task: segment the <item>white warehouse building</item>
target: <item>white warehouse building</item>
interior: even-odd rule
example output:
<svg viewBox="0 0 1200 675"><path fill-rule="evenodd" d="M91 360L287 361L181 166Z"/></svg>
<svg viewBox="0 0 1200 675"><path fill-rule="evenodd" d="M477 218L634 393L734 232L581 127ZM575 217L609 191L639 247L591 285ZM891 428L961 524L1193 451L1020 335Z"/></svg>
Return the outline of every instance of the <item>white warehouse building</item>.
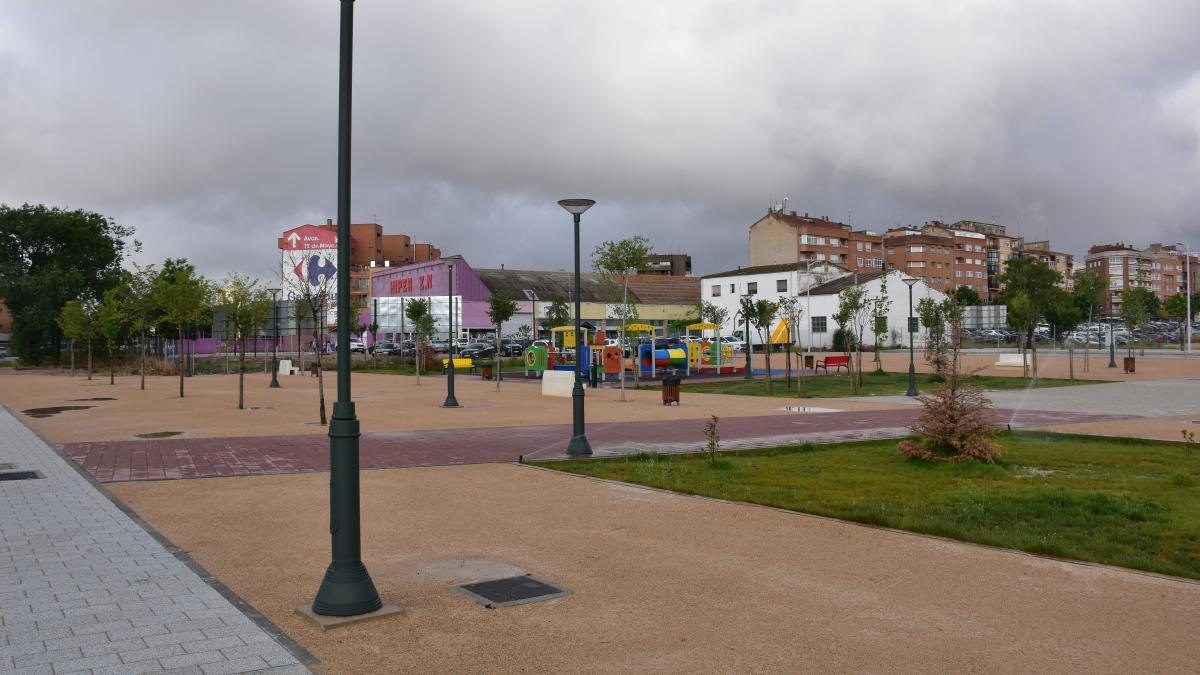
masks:
<svg viewBox="0 0 1200 675"><path fill-rule="evenodd" d="M890 304L887 319L887 331L881 331L880 343L884 345L908 344L907 323L909 315L909 287L904 280L905 275L896 270L853 273L834 263L813 262L810 270L809 263L789 263L749 267L701 277L701 299L726 310L729 317L723 325L722 335L740 334L746 331L739 314L741 298L745 296L777 302L784 297L798 297L801 314L797 328L792 335L793 344L805 350L829 350L832 346L834 331L839 327L832 317L838 312L838 293L855 284L862 285L868 298L878 298L885 283ZM940 302L948 296L918 279L912 288L913 308L922 299L928 297ZM874 327L869 325L864 334L864 344L874 345L876 337ZM752 344L760 344L764 341L752 325L749 339ZM923 330L915 335L916 344L923 344Z"/></svg>

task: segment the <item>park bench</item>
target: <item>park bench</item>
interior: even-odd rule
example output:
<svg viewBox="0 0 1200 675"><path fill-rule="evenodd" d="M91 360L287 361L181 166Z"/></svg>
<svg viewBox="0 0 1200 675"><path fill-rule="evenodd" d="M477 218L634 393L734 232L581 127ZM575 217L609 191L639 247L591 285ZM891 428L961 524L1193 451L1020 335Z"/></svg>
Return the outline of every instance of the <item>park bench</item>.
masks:
<svg viewBox="0 0 1200 675"><path fill-rule="evenodd" d="M473 374L476 366L472 358L454 358L453 361L455 370L467 370ZM442 360L444 372L448 369L450 360L444 357Z"/></svg>
<svg viewBox="0 0 1200 675"><path fill-rule="evenodd" d="M828 368L831 366L835 367L835 373L840 368L845 367L849 371L849 356L843 355L837 355L833 356L828 356L816 362L814 370L824 369L828 375Z"/></svg>
<svg viewBox="0 0 1200 675"><path fill-rule="evenodd" d="M1005 354L998 354L998 358L994 365L997 367L1010 367L1023 368L1025 364L1022 354L1003 353Z"/></svg>
<svg viewBox="0 0 1200 675"><path fill-rule="evenodd" d="M278 373L285 375L295 375L300 373L300 368L294 366L290 359L280 359L278 367Z"/></svg>

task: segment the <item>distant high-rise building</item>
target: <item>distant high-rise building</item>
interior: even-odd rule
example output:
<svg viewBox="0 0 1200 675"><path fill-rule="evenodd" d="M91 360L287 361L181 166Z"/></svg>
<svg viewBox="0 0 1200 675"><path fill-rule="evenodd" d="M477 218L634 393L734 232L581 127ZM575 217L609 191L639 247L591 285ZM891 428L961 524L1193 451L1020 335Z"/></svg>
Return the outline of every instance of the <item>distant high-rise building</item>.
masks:
<svg viewBox="0 0 1200 675"><path fill-rule="evenodd" d="M1123 243L1093 245L1088 251L1085 261L1086 268L1099 271L1110 283L1103 302L1103 313L1111 315L1119 314L1121 309L1122 292L1130 288L1141 287L1149 289L1162 299L1185 292L1188 287L1187 273L1189 269L1186 253L1176 245L1154 243L1140 250ZM1192 252L1190 266L1192 292L1196 292L1200 265L1200 255Z"/></svg>

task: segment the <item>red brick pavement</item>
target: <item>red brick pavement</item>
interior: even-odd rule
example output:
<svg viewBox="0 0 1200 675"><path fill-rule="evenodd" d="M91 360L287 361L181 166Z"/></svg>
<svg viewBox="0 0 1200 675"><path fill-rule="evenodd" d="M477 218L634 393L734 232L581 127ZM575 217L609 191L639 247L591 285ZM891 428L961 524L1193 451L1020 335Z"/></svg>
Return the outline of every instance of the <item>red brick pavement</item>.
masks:
<svg viewBox="0 0 1200 675"><path fill-rule="evenodd" d="M100 482L113 482L328 471L329 440L325 434L310 435L113 441L65 444L64 451ZM570 424L540 426L427 430L362 434L359 462L364 469L514 461L520 456L543 458L560 457L570 434ZM721 442L728 447L760 446L844 437L897 435L917 414L916 408L884 410L724 418L720 421ZM697 449L704 444L703 419L591 424L587 434L597 455L627 452L641 448L672 451ZM1045 411L1021 411L1014 416L1011 411L995 410L997 423L1013 422L1024 427L1117 419L1129 417Z"/></svg>

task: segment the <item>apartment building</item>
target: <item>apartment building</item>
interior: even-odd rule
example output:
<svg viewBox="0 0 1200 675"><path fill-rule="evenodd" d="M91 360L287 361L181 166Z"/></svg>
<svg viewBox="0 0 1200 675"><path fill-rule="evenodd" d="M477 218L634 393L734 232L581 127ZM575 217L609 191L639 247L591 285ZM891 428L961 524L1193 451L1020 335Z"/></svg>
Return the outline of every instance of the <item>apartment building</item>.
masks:
<svg viewBox="0 0 1200 675"><path fill-rule="evenodd" d="M365 304L371 293L371 269L378 267L400 266L436 260L441 257L440 249L428 243L413 243L411 236L404 234L384 234L382 226L377 223L355 223L350 225L351 245L351 285L352 301ZM306 225L286 231L276 242L280 250L292 250L298 248L315 252L335 250L337 226L332 219L327 219L326 224ZM331 238L318 232L316 237L321 243L310 245L297 243L296 237L307 239L306 231L317 230L334 233ZM337 257L334 252L330 258Z"/></svg>
<svg viewBox="0 0 1200 675"><path fill-rule="evenodd" d="M1049 240L1025 242L1021 247L1018 255L1024 255L1031 256L1043 261L1049 267L1060 273L1063 279L1062 286L1069 291L1073 290L1074 255L1051 250Z"/></svg>
<svg viewBox="0 0 1200 675"><path fill-rule="evenodd" d="M692 272L692 260L690 255L684 254L653 254L646 257L646 265L639 273L643 275L674 276L690 276Z"/></svg>
<svg viewBox="0 0 1200 675"><path fill-rule="evenodd" d="M1138 249L1123 243L1093 245L1088 251L1085 261L1086 268L1097 270L1109 279L1109 287L1103 302L1103 313L1112 315L1120 313L1122 292L1129 288L1142 287L1150 290L1161 299L1186 292L1189 287L1187 275L1190 271L1192 292L1196 292L1200 263L1200 255L1192 252L1189 266L1187 254L1176 245L1151 244L1144 249Z"/></svg>
<svg viewBox="0 0 1200 675"><path fill-rule="evenodd" d="M751 225L749 231L750 267L817 261L835 263L853 271L878 271L884 268L882 236L866 230L854 230L850 225L831 220L827 217L818 217L773 209Z"/></svg>

